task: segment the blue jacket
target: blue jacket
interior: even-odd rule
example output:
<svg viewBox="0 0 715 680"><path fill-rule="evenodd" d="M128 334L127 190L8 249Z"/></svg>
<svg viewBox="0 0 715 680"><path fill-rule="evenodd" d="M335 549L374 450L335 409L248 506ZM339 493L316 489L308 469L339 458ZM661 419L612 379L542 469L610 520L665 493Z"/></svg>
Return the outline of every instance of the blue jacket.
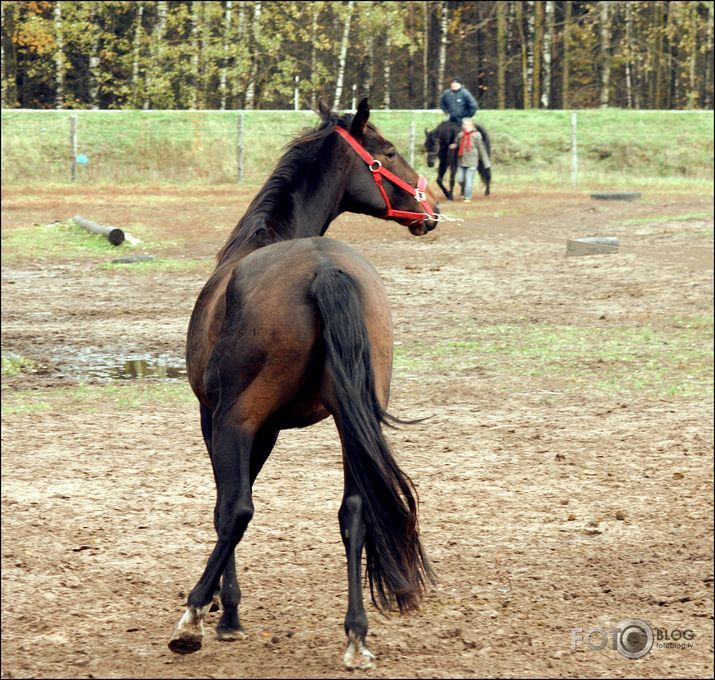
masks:
<svg viewBox="0 0 715 680"><path fill-rule="evenodd" d="M474 96L465 87L461 87L458 91L454 91L450 88L443 93L440 100L440 108L451 117L449 118L460 123L463 118L473 116L478 110L478 106Z"/></svg>

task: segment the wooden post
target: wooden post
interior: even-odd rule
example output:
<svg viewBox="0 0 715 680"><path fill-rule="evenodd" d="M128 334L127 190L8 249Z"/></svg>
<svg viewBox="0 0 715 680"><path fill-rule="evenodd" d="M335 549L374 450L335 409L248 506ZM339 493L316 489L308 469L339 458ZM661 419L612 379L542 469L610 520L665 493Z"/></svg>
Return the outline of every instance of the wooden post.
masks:
<svg viewBox="0 0 715 680"><path fill-rule="evenodd" d="M299 111L299 82L300 78L297 74L294 79L294 111Z"/></svg>
<svg viewBox="0 0 715 680"><path fill-rule="evenodd" d="M121 229L107 225L103 225L84 218L78 215L77 215L72 218L75 223L84 228L89 232L105 236L113 245L120 245L125 239L125 234Z"/></svg>
<svg viewBox="0 0 715 680"><path fill-rule="evenodd" d="M77 169L77 151L78 147L77 142L77 114L70 115L70 142L71 164L71 180L73 183L76 179Z"/></svg>
<svg viewBox="0 0 715 680"><path fill-rule="evenodd" d="M577 127L577 114L574 112L571 117L572 134L571 139L572 152L571 167L571 184L575 187L577 183L578 165L577 142L577 137L576 133Z"/></svg>
<svg viewBox="0 0 715 680"><path fill-rule="evenodd" d="M409 165L414 166L415 149L416 137L416 123L413 119L410 124L409 149Z"/></svg>
<svg viewBox="0 0 715 680"><path fill-rule="evenodd" d="M238 178L238 183L242 183L244 176L244 114L240 112L238 118L237 141L237 156Z"/></svg>

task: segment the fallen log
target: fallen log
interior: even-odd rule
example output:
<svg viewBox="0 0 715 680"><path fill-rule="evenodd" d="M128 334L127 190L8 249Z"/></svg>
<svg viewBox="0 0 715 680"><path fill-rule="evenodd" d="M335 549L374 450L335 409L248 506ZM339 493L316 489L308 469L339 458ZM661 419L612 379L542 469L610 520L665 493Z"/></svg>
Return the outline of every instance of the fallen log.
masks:
<svg viewBox="0 0 715 680"><path fill-rule="evenodd" d="M93 233L105 236L113 245L120 245L125 239L125 234L121 229L107 225L103 225L84 218L78 215L77 215L72 218L75 223L90 232Z"/></svg>

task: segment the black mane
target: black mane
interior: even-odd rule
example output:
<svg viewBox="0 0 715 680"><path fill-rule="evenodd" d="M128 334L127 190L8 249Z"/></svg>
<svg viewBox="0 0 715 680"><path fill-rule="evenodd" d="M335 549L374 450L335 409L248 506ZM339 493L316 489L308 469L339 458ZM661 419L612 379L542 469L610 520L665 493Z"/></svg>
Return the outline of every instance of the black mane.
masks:
<svg viewBox="0 0 715 680"><path fill-rule="evenodd" d="M294 237L289 220L291 211L290 194L296 183L305 180L306 174L314 166L324 141L334 132L336 125L349 129L354 114L345 114L341 116L332 113L315 127L306 129L297 137L287 144L283 155L276 163L273 172L259 191L217 255L218 262L245 246L249 246L251 250L276 241Z"/></svg>

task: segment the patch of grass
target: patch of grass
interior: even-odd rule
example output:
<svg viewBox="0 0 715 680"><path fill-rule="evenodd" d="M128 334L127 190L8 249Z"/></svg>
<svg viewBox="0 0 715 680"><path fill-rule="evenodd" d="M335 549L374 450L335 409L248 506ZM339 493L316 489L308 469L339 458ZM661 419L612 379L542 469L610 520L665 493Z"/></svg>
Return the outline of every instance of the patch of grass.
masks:
<svg viewBox="0 0 715 680"><path fill-rule="evenodd" d="M89 156L89 165L80 168L76 184L109 184L183 183L212 185L238 182L237 151L239 113L227 111L122 111L108 112L88 111L4 111L2 116L4 184L69 183L70 174L67 147L70 114L78 117L79 152ZM579 187L613 190L675 188L713 191L713 117L710 111L673 112L601 109L577 111L577 142L579 154ZM570 185L571 147L571 112L550 110L481 110L475 119L487 129L492 141L495 183L504 186L536 183L557 186ZM261 185L289 142L305 128L317 125L318 118L313 112L243 112L244 160L244 183ZM434 129L445 117L438 111L373 111L372 120L407 159L414 125L414 168L432 180L436 171L427 168L423 151L424 129Z"/></svg>
<svg viewBox="0 0 715 680"><path fill-rule="evenodd" d="M103 411L109 409L119 412L160 404L177 404L192 403L196 401L187 382L139 383L113 382L108 384L98 385L79 384L75 386L50 388L30 391L18 390L4 390L1 409L3 414L17 414L44 411L59 411L69 408L80 408L87 413Z"/></svg>
<svg viewBox="0 0 715 680"><path fill-rule="evenodd" d="M25 371L35 369L35 362L30 359L14 353L3 353L1 357L2 365L1 373L5 376L15 376Z"/></svg>
<svg viewBox="0 0 715 680"><path fill-rule="evenodd" d="M639 218L634 218L620 221L620 225L625 226L636 226L646 224L654 224L695 220L705 220L712 217L712 213L697 212L699 213L688 213L677 215L669 215L651 216Z"/></svg>
<svg viewBox="0 0 715 680"><path fill-rule="evenodd" d="M139 255L179 245L174 241L162 241L152 237L152 229L134 225L128 233L142 240L141 244L133 246L126 241L119 246L114 246L103 236L89 232L76 224L71 219L63 222L14 228L3 234L2 245L2 259L5 264L18 259L31 259L43 262L50 253L53 260L73 260L103 256L112 259ZM122 265L108 262L100 267L131 267L140 270L193 271L209 265L198 259L166 258L157 257L155 260Z"/></svg>
<svg viewBox="0 0 715 680"><path fill-rule="evenodd" d="M107 254L117 256L120 251L103 236L90 233L70 221L44 225L36 225L9 230L3 237L2 252L4 261L10 261L15 258L29 258L41 261L51 252L53 259L70 259Z"/></svg>
<svg viewBox="0 0 715 680"><path fill-rule="evenodd" d="M601 328L544 324L486 326L472 331L468 339L446 341L426 347L396 347L395 371L416 372L436 370L459 373L471 369L480 369L491 373L504 374L511 379L520 376L561 381L565 389L591 389L607 393L638 393L647 392L670 396L677 395L697 397L713 396L713 318L675 319L671 327L662 329L647 327Z"/></svg>

